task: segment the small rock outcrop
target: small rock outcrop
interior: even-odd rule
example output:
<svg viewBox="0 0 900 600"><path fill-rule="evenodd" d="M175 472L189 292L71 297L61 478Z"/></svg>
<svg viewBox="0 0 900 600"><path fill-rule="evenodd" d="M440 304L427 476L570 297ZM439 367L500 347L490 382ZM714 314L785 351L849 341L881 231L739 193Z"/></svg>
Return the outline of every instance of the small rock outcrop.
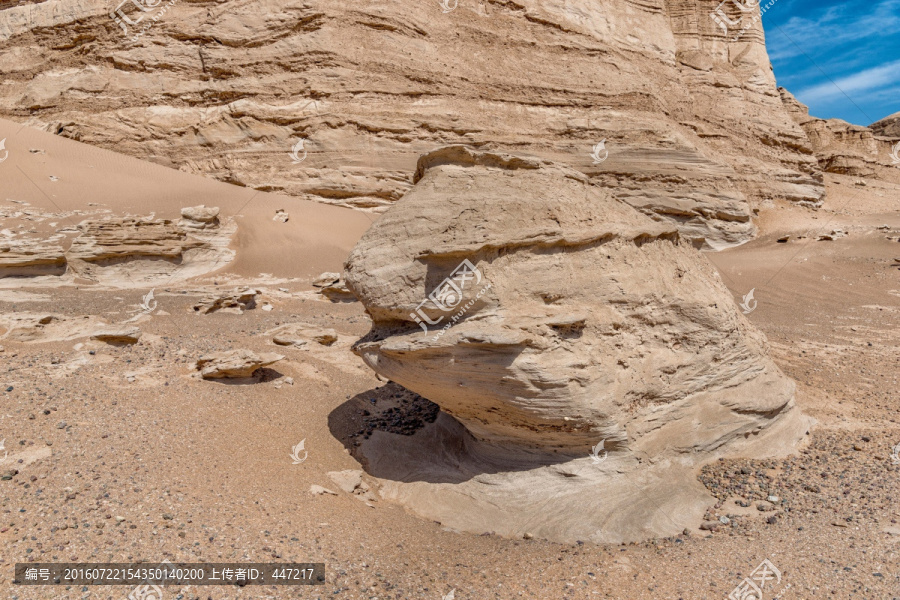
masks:
<svg viewBox="0 0 900 600"><path fill-rule="evenodd" d="M337 334L334 329L317 327L303 323L284 325L277 329L273 337L273 341L276 345L302 347L310 341L314 341L322 345L329 346L336 342L338 338Z"/></svg>
<svg viewBox="0 0 900 600"><path fill-rule="evenodd" d="M62 275L66 269L66 260L64 248L55 244L37 243L24 241L15 243L8 242L0 243L0 278L7 277L39 276L44 275Z"/></svg>
<svg viewBox="0 0 900 600"><path fill-rule="evenodd" d="M889 117L869 127L854 125L840 119L822 119L809 115L809 109L784 88L779 88L783 104L797 124L804 128L821 168L825 172L865 178L875 177L900 183L900 171L896 170L891 154L893 150L892 144L900 140L900 132L896 133L896 141L888 136L897 129L897 117Z"/></svg>
<svg viewBox="0 0 900 600"><path fill-rule="evenodd" d="M312 281L312 285L318 289L325 296L334 302L338 302L355 301L356 299L352 292L348 289L340 273L325 272Z"/></svg>
<svg viewBox="0 0 900 600"><path fill-rule="evenodd" d="M246 310L250 310L256 308L256 301L259 294L259 290L253 289L237 289L230 293L215 294L206 296L193 306L193 311L203 314L210 314L219 311L241 314Z"/></svg>
<svg viewBox="0 0 900 600"><path fill-rule="evenodd" d="M235 252L228 247L236 226L232 220L221 224L217 217L219 209L201 206L183 209L184 218L176 222L170 219L159 219L152 216L111 216L83 220L77 226L59 229L50 236L34 235L0 242L0 278L13 277L42 279L48 283L66 283L78 279L119 288L151 286L162 280L170 283L206 273L223 265L233 258ZM51 214L41 214L41 209L27 209L31 213L44 218L59 216ZM71 240L66 251L64 240Z"/></svg>
<svg viewBox="0 0 900 600"><path fill-rule="evenodd" d="M900 140L900 112L897 112L868 126L875 134L879 136Z"/></svg>
<svg viewBox="0 0 900 600"><path fill-rule="evenodd" d="M133 344L138 342L141 336L141 331L138 327L132 326L120 326L102 329L92 334L90 338L111 344Z"/></svg>
<svg viewBox="0 0 900 600"><path fill-rule="evenodd" d="M671 224L653 221L594 185L580 172L541 160L476 151L456 145L421 157L413 190L376 222L355 247L346 264L345 280L373 320L373 330L353 348L373 370L434 402L466 429L440 418L432 430L458 437L460 470L493 461L491 472L509 471L502 485L484 486L469 478L454 488L453 502L438 500L440 493L411 494L400 486L390 493L427 516L474 531L487 524L467 522L460 512L459 494L509 510L491 529L519 536L528 511L520 508L524 486L566 495L565 503L603 487L623 493L588 517L568 520L554 507L551 522L531 532L565 540L576 531L609 540L638 539L649 532L678 531L695 518L699 522L703 495L689 471L693 466L733 452L788 452L803 434L807 423L794 404L794 383L769 359L766 338L743 317L713 267ZM624 479L601 469L570 481L568 490L550 471L516 475L527 461L583 464L599 443ZM628 505L634 499L626 481L669 485L669 501L661 488L653 496L679 516L666 523ZM384 447L372 448L369 463L391 471L398 458L388 459ZM595 535L596 526L611 519L619 521L609 530ZM534 489L525 495L539 503L544 492ZM663 472L655 468L673 462L682 467Z"/></svg>
<svg viewBox="0 0 900 600"><path fill-rule="evenodd" d="M249 350L239 349L214 353L201 357L196 363L196 367L203 379L240 378L251 378L257 370L282 360L285 356L273 353L267 353L257 354Z"/></svg>
<svg viewBox="0 0 900 600"><path fill-rule="evenodd" d="M179 222L179 226L194 229L205 229L217 227L219 224L218 216L220 211L218 207L207 207L203 204L195 207L186 207L181 210L182 219Z"/></svg>

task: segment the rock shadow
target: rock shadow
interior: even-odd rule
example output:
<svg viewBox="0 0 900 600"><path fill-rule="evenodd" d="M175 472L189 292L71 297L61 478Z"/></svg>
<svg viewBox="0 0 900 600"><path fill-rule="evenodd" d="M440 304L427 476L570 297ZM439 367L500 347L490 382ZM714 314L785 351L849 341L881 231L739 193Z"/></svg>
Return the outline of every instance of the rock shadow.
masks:
<svg viewBox="0 0 900 600"><path fill-rule="evenodd" d="M356 395L332 411L328 418L329 429L371 476L403 483L421 482L432 483L460 483L485 474L527 471L568 462L588 455L568 452L487 443L476 439L465 427L435 404L394 382Z"/></svg>

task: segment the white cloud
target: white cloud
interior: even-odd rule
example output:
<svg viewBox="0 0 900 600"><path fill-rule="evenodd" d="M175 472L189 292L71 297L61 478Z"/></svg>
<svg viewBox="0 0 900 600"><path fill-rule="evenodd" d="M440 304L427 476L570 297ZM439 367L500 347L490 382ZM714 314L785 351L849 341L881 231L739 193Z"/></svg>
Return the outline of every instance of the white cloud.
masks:
<svg viewBox="0 0 900 600"><path fill-rule="evenodd" d="M806 104L826 102L838 97L848 96L852 99L854 94L866 92L877 92L883 88L896 86L900 69L900 59L854 74L812 86L801 90L797 92L797 97Z"/></svg>
<svg viewBox="0 0 900 600"><path fill-rule="evenodd" d="M773 62L784 61L804 54L815 55L821 50L830 51L839 45L864 39L870 39L896 34L900 27L900 0L883 0L868 7L859 2L846 2L841 6L829 8L816 19L793 17L783 24L770 29L767 42L770 57Z"/></svg>

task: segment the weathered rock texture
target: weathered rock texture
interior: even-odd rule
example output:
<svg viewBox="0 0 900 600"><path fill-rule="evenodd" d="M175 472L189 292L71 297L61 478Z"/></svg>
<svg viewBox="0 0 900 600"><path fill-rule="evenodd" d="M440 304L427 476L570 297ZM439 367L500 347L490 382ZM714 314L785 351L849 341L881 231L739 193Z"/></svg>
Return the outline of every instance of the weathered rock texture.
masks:
<svg viewBox="0 0 900 600"><path fill-rule="evenodd" d="M249 350L239 349L212 353L202 357L196 362L196 367L203 379L215 379L232 378L239 379L252 377L258 369L275 363L283 359L283 355L272 353L257 354Z"/></svg>
<svg viewBox="0 0 900 600"><path fill-rule="evenodd" d="M876 135L900 140L900 111L878 121L869 126Z"/></svg>
<svg viewBox="0 0 900 600"><path fill-rule="evenodd" d="M0 244L0 279L8 277L49 277L64 282L77 278L116 287L136 287L164 280L168 282L183 280L212 270L230 261L235 254L227 246L236 228L232 220L221 225L215 216L205 221L195 221L186 217L177 222L149 217L126 216L84 220L73 231L75 235L65 250L57 238L66 238L66 234L59 234L49 239L34 237L18 239Z"/></svg>
<svg viewBox="0 0 900 600"><path fill-rule="evenodd" d="M659 223L637 212L575 170L532 159L474 151L457 145L421 157L414 188L367 232L348 258L345 280L373 318L373 329L354 349L378 373L430 399L465 427L466 432L446 420L432 436L457 439L453 463L490 465L488 472L529 471L524 480L508 473L505 482L482 486L475 477L448 497L495 503L511 511L494 530L518 535L525 522L519 499L504 495L531 486L566 495L565 504L599 484L622 493L574 526L557 506L543 535L567 539L575 530L588 537L618 509L620 522L599 537L605 540L635 539L649 533L676 532L703 511L703 492L695 488L690 468L715 457L749 450L749 440L766 439L768 453L790 450L805 430L805 423L793 403L794 385L769 358L765 338L741 314L713 268L670 223ZM624 481L607 471L576 477L571 488L548 481L560 476L557 468L524 469L523 464L578 462L602 439ZM455 518L456 525L477 531L481 525L460 523L458 506L429 492L416 500L400 488L390 493L433 519ZM671 495L652 493L671 512L665 522L627 508L634 499L630 485L653 487L664 482ZM457 282L461 297L446 284L466 259L474 270ZM647 465L672 467L654 484L641 469ZM372 452L372 465L397 464L377 449ZM437 288L449 292L430 296L453 308L449 311L424 300ZM435 322L426 336L416 321ZM543 490L525 494L538 503Z"/></svg>
<svg viewBox="0 0 900 600"><path fill-rule="evenodd" d="M409 173L420 155L440 146L456 143L540 156L566 164L615 189L616 195L644 211L676 223L687 238L716 247L743 242L754 236L751 207L761 199L784 198L816 205L823 194L822 177L804 132L792 121L780 102L758 21L735 42L736 31L725 33L710 17L717 0L516 0L460 0L458 8L445 14L437 1L393 3L285 0L163 3L166 13L146 12L143 21L126 33L107 14L111 6L84 0L52 0L0 11L0 37L8 37L0 61L11 73L0 90L0 114L82 141L242 185L368 209L383 209L410 189ZM589 153L602 140L606 140L607 159L596 163ZM288 153L300 139L305 139L302 163Z"/></svg>
<svg viewBox="0 0 900 600"><path fill-rule="evenodd" d="M889 117L869 127L857 126L838 119L822 119L810 116L808 107L799 102L785 88L779 88L785 106L797 123L805 130L822 169L827 172L862 177L875 177L889 181L900 183L900 170L896 169L891 154L895 143L900 142L900 132L897 128L897 117ZM887 137L893 132L894 137Z"/></svg>
<svg viewBox="0 0 900 600"><path fill-rule="evenodd" d="M207 295L192 307L194 311L203 314L210 314L219 311L241 314L246 310L250 310L256 307L259 290L253 289L237 289L231 292L223 292L216 294Z"/></svg>

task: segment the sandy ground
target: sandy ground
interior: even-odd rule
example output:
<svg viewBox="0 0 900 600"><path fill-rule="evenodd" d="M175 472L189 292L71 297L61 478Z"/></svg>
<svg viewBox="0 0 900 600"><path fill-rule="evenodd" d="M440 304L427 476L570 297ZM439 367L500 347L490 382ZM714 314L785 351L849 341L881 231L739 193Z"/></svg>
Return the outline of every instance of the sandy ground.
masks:
<svg viewBox="0 0 900 600"><path fill-rule="evenodd" d="M321 271L336 271L370 218L351 212L216 183L27 130L14 134L3 121L0 137L9 136L0 197L63 213L88 209L88 201L116 213L175 215L180 207L206 203L237 217L236 259L225 268L182 285L156 287L157 311L136 321L144 336L133 346L114 346L86 339L22 343L0 339L0 437L10 455L0 465L0 529L0 595L4 598L126 598L130 587L52 588L13 586L12 564L25 561L147 562L326 562L326 584L318 587L167 587L164 599L289 598L416 599L500 599L723 599L766 558L780 570L781 581L766 588L765 599L900 599L900 467L889 455L900 439L897 380L900 361L900 191L897 187L831 177L827 205L818 211L774 204L760 210L761 237L741 247L708 255L739 302L752 288L758 305L747 317L768 334L777 363L798 382L798 404L818 421L805 447L787 460L722 460L697 475L719 502L709 515L728 519L713 531L690 530L681 536L625 546L563 545L543 541L460 534L377 498L342 491L327 473L362 468L351 454L359 429L397 430L397 423L367 417L388 405L414 406L406 434L427 422L427 406L399 399L348 348L370 328L359 303L332 303L314 291L310 280ZM132 317L147 289L100 289L96 286L34 286L21 281L0 293L0 314L50 313L120 322ZM256 379L234 383L204 381L194 376L194 363L202 354L234 347L286 355ZM191 309L203 293L252 284L274 309L202 315ZM330 346L276 347L268 330L296 321L335 329L340 339ZM303 439L309 458L294 465L289 453ZM818 235L839 228L850 234L832 241L817 241ZM288 224L271 221L276 207L292 214ZM312 484L335 490L337 495L311 495Z"/></svg>

